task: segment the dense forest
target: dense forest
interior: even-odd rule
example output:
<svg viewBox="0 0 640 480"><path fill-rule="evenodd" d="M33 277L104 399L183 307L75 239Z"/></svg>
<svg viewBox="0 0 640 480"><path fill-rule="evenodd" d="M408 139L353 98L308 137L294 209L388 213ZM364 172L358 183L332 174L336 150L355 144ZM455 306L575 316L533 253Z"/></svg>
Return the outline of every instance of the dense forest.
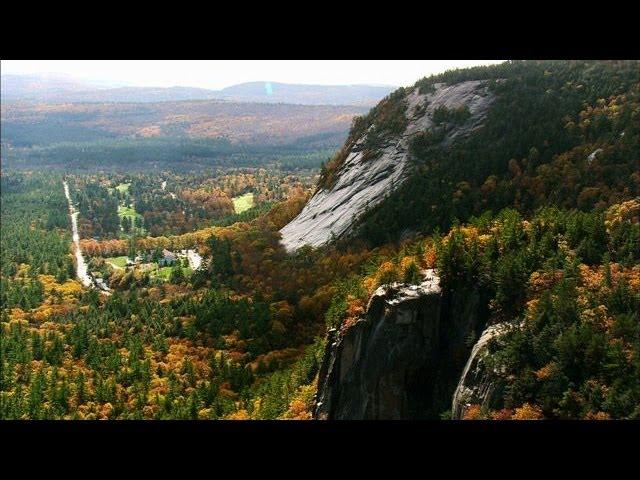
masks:
<svg viewBox="0 0 640 480"><path fill-rule="evenodd" d="M392 240L405 229L429 233L438 228L446 231L456 219L464 221L487 210L497 211L510 205L529 215L539 207L549 205L583 210L602 209L611 204L640 194L640 65L636 62L559 62L509 62L495 66L453 71L419 81L415 87L426 92L435 83L486 79L497 98L482 127L466 139L443 148L437 141L450 123L446 122L412 139L410 154L415 165L412 177L378 207L371 210L362 221L362 236L377 245ZM377 130L392 129L394 116L369 114L363 121L354 122L352 138L373 122ZM386 102L402 103L392 96Z"/></svg>
<svg viewBox="0 0 640 480"><path fill-rule="evenodd" d="M328 327L344 333L361 317L378 286L394 282L418 284L425 268L437 268L444 292L481 290L488 324L507 323L514 328L490 343L490 366L504 376L500 404L490 409L474 405L465 413L468 419L640 419L640 69L637 62L508 62L501 65L448 72L421 80L413 87L429 92L435 83L488 79L497 98L480 130L443 148L436 140L452 123L467 121L468 111L438 111L435 128L411 140L412 177L360 220L358 235L316 249L306 246L291 254L281 246L279 230L299 213L316 186L330 186L352 143L365 131L373 132L363 146L372 162L381 141L404 128L404 88L392 93L368 114L355 119L347 143L320 170L234 166L198 168L182 164L150 171L95 171L39 172L31 152L10 152L19 169L7 168L3 149L1 257L0 417L7 419L310 419ZM109 291L83 287L75 275L76 259L63 180L68 182L73 203L78 211L79 241L90 275L102 277ZM172 259L182 251L196 251L204 260L198 267L187 268L187 258ZM77 157L78 145L48 160L60 165ZM158 145L158 158L184 157ZM107 147L93 159L101 163L112 151ZM284 165L289 154L281 151L274 163ZM239 209L247 194L252 194L253 204Z"/></svg>
<svg viewBox="0 0 640 480"><path fill-rule="evenodd" d="M65 171L88 172L102 171L127 172L136 170L144 172L153 169L166 169L188 172L196 170L205 171L211 168L263 167L267 166L290 170L316 168L331 155L331 150L324 146L317 147L313 145L315 136L284 146L230 144L226 139L190 139L170 138L145 138L103 139L92 141L62 142L26 147L17 147L2 143L2 157L5 168L29 170L35 166Z"/></svg>
<svg viewBox="0 0 640 480"><path fill-rule="evenodd" d="M137 103L43 103L24 101L6 101L1 105L2 119L1 130L3 141L17 147L45 146L62 142L91 142L100 140L151 139L187 139L212 140L225 139L232 144L283 146L314 137L315 146L331 147L340 143L351 119L355 115L366 111L367 107L347 105L301 105L281 103L243 103L209 100L192 101Z"/></svg>
<svg viewBox="0 0 640 480"><path fill-rule="evenodd" d="M323 304L327 304L332 292L326 288L331 279L347 275L363 257L317 257L314 268L305 254L288 259L279 246L277 230L295 214L302 204L294 197L269 209L267 213L249 223L237 222L232 227L213 227L191 237L212 261L189 278L179 276L163 283L149 282L132 271L122 277L109 297L83 288L73 275L67 214L61 176L10 173L2 175L3 221L16 227L2 230L3 250L2 354L2 418L217 418L249 415L255 418L274 418L281 415L308 415L300 409L300 397L309 400L309 388L300 387L316 374L321 342L314 339L322 333Z"/></svg>
<svg viewBox="0 0 640 480"><path fill-rule="evenodd" d="M108 239L127 238L131 235L157 237L165 235L179 235L216 225L229 225L236 222L253 218L268 211L268 207L291 196L299 196L311 191L315 182L315 171L302 169L292 172L286 170L258 168L213 169L202 172L177 172L173 171L116 173L70 174L65 176L72 187L73 199L81 214L78 221L82 239ZM236 211L236 199L248 194L252 196L252 207L247 211Z"/></svg>
<svg viewBox="0 0 640 480"><path fill-rule="evenodd" d="M331 155L334 149L343 142L351 117L367 110L361 106L244 103L205 100L199 101L137 103L37 103L25 101L2 102L1 145L4 168L27 169L35 167L72 171L94 172L99 170L126 172L134 170L165 169L189 171L213 168L274 167L289 170L316 168Z"/></svg>

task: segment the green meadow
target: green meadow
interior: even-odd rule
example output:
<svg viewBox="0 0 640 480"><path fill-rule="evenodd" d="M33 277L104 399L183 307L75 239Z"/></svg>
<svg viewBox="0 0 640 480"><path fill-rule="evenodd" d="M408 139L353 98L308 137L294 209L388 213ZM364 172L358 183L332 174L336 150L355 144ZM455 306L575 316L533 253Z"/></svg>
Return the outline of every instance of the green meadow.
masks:
<svg viewBox="0 0 640 480"><path fill-rule="evenodd" d="M253 207L254 203L254 193L250 192L240 196L233 198L234 206L235 213L238 214L242 213L247 210Z"/></svg>

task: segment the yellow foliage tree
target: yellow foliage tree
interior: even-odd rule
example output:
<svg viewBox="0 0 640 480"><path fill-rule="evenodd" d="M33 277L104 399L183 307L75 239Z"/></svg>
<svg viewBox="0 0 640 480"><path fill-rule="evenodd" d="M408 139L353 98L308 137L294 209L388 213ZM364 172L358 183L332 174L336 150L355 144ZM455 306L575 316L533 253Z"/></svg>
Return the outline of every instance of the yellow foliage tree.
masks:
<svg viewBox="0 0 640 480"><path fill-rule="evenodd" d="M513 420L540 420L544 418L544 416L541 410L538 406L525 403L520 407L515 409L515 412L512 417Z"/></svg>

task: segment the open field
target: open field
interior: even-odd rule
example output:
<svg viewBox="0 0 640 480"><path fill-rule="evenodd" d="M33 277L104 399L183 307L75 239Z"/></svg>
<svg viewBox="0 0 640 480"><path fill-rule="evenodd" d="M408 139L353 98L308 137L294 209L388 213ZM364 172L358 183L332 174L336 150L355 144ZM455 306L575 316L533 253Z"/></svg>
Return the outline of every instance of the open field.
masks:
<svg viewBox="0 0 640 480"><path fill-rule="evenodd" d="M119 204L118 209L118 214L121 218L126 216L131 218L132 220L136 218L138 215L134 208L128 207Z"/></svg>
<svg viewBox="0 0 640 480"><path fill-rule="evenodd" d="M149 272L149 277L152 279L160 279L164 281L168 281L170 277L173 266L165 266L167 267L162 267ZM182 267L183 273L185 277L189 277L194 271L189 267Z"/></svg>
<svg viewBox="0 0 640 480"><path fill-rule="evenodd" d="M105 258L105 262L109 263L118 268L124 268L126 265L127 257L125 256L121 256L117 257L113 257Z"/></svg>
<svg viewBox="0 0 640 480"><path fill-rule="evenodd" d="M159 278L163 280L168 280L169 277L172 269L173 268L168 266L166 267L162 267L156 270L154 270L149 273L151 279L152 278Z"/></svg>
<svg viewBox="0 0 640 480"><path fill-rule="evenodd" d="M251 191L241 196L233 198L235 213L239 214L253 207L254 203L254 195Z"/></svg>
<svg viewBox="0 0 640 480"><path fill-rule="evenodd" d="M121 183L123 184L119 184L116 188L119 192L124 193L129 191L130 183Z"/></svg>
<svg viewBox="0 0 640 480"><path fill-rule="evenodd" d="M131 222L132 228L132 232L135 225L134 221L138 218L142 220L142 215L136 212L135 208L129 207L122 205L118 205L118 215L121 221L124 217L128 217ZM137 234L142 235L146 234L146 228L141 228L135 227ZM128 235L122 232L121 237L125 237Z"/></svg>

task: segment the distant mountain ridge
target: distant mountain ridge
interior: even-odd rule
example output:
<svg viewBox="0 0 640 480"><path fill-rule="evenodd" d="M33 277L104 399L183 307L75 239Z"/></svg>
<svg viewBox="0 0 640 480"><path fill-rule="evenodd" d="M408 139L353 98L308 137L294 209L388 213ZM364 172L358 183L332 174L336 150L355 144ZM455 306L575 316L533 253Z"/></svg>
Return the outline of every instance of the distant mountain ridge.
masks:
<svg viewBox="0 0 640 480"><path fill-rule="evenodd" d="M251 82L235 85L219 90L183 86L165 87L132 87L126 86L114 88L100 86L68 77L55 75L1 75L1 94L3 100L16 101L29 101L45 103L108 103L133 102L142 103L172 101L213 100L240 102L281 103L308 105L357 105L372 106L396 88L392 86L351 85L309 85L272 82Z"/></svg>
<svg viewBox="0 0 640 480"><path fill-rule="evenodd" d="M77 92L92 89L97 90L102 88L65 75L57 74L22 75L8 74L4 74L0 77L1 85L2 100L11 99L37 98L42 97L54 96L63 92Z"/></svg>
<svg viewBox="0 0 640 480"><path fill-rule="evenodd" d="M220 98L227 100L257 102L280 103L310 104L317 105L321 104L336 105L346 104L361 105L374 105L384 97L393 91L396 87L388 86L354 85L313 85L291 84L272 82L250 82L231 86L220 91Z"/></svg>

